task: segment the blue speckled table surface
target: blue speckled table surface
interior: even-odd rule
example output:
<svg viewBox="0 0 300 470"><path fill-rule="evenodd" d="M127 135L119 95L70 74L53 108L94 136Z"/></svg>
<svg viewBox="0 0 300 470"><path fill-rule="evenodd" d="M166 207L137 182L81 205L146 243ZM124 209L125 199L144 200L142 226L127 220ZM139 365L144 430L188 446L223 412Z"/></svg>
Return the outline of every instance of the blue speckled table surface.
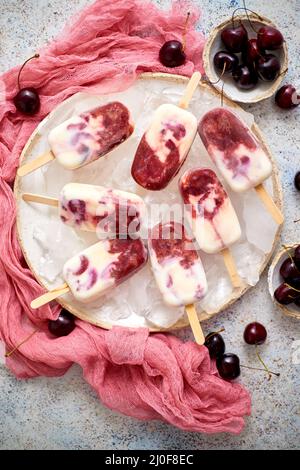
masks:
<svg viewBox="0 0 300 470"><path fill-rule="evenodd" d="M252 394L253 411L242 434L238 436L224 435L209 436L181 431L160 422L140 422L112 412L103 407L96 395L83 380L80 367L74 366L64 377L51 379L43 378L27 381L17 381L9 371L0 365L0 449L184 449L299 449L300 437L299 374L300 362L296 349L300 350L300 321L283 316L273 304L267 290L267 279L264 273L258 285L232 307L204 325L206 331L225 327L224 338L227 344L227 349L238 354L244 364L257 365L254 351L243 343L242 336L245 324L257 319L268 327L268 342L262 347L263 355L271 368L280 371L281 376L268 382L263 373L243 369L242 380ZM54 37L73 14L92 1L83 0L0 0L0 73L24 61L34 51ZM289 112L282 111L275 107L272 99L258 104L247 106L264 132L278 163L283 185L286 221L281 238L285 243L300 242L300 224L294 224L293 220L300 217L300 196L294 188L292 183L295 172L300 170L300 109ZM248 7L276 21L289 44L290 64L286 81L293 83L300 88L299 46L300 42L300 0L262 2L258 0L248 0ZM206 33L215 25L227 17L230 10L239 5L237 0L195 0L203 9L203 17L199 28ZM169 0L160 0L155 3L167 6ZM186 331L181 337L188 337Z"/></svg>

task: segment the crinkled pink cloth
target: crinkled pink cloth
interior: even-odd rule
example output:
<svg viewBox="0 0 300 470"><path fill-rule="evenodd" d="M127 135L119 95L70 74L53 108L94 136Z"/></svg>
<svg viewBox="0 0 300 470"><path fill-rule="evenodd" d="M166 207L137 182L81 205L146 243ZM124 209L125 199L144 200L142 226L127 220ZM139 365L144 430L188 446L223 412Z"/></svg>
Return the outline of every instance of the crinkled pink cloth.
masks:
<svg viewBox="0 0 300 470"><path fill-rule="evenodd" d="M140 419L162 419L183 429L209 433L224 432L239 433L244 425L244 416L250 414L250 400L248 392L239 384L226 382L219 378L205 348L190 342L184 344L176 337L160 334L150 335L147 329L116 328L106 331L78 320L76 329L67 337L55 339L47 331L47 319L56 319L60 311L57 305L32 311L29 306L31 300L43 292L26 265L16 238L16 210L12 187L21 150L37 124L59 103L74 93L81 91L97 92L118 91L131 85L139 73L146 71L165 71L190 75L196 69L202 70L202 54L204 38L193 29L199 15L195 9L182 2L175 2L170 12L159 11L152 3L142 3L136 0L99 0L83 11L73 23L65 29L58 39L41 52L41 58L28 64L22 76L22 86L35 86L39 90L42 105L39 115L27 119L15 110L12 100L17 91L17 67L0 77L6 88L6 99L0 108L0 148L1 168L0 189L1 205L0 218L1 228L0 251L1 255L0 278L1 291L0 320L0 335L9 351L38 327L38 332L7 360L7 365L18 378L41 376L62 376L74 362L80 364L85 378L97 391L102 401L110 408ZM192 12L187 35L187 63L178 69L166 69L158 62L158 51L163 42L172 38L181 39L188 9Z"/></svg>

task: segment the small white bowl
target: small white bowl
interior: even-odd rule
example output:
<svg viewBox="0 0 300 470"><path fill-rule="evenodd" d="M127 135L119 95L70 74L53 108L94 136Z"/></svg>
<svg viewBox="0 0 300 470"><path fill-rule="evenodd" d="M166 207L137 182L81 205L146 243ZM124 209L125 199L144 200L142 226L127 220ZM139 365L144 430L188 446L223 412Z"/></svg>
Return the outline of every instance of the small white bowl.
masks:
<svg viewBox="0 0 300 470"><path fill-rule="evenodd" d="M281 49L269 52L276 56L279 60L281 65L281 71L279 76L275 81L270 82L259 80L258 84L251 90L240 90L236 85L231 74L224 74L218 84L212 85L219 91L221 91L223 83L225 84L223 93L229 98L236 102L247 103L255 103L263 100L273 95L279 87L285 76L288 66L288 53L286 41ZM214 57L217 52L226 49L221 39L221 34L224 29L232 25L232 19L230 18L219 25L211 32L206 43L203 54L204 68L208 79L213 83L219 79L221 72L217 70L214 65ZM264 25L277 26L268 19L260 15L248 14L249 17L256 31ZM256 37L256 34L251 27L247 19L247 14L235 16L235 25L241 20L248 33L250 39Z"/></svg>
<svg viewBox="0 0 300 470"><path fill-rule="evenodd" d="M294 250L299 244L299 243L288 247L288 249L281 249L275 257L269 269L268 277L269 291L272 298L275 304L282 310L284 314L295 318L300 319L300 307L298 307L294 304L286 305L282 305L277 302L274 297L274 293L277 288L284 282L280 274L280 268L282 264L289 256L289 254L293 256Z"/></svg>

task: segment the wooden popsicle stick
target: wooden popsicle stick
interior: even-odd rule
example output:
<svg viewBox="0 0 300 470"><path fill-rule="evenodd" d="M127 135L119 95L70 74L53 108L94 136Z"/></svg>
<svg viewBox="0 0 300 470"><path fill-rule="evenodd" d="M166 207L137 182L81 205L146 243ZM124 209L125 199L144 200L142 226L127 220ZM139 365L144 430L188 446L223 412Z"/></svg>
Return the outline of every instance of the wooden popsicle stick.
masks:
<svg viewBox="0 0 300 470"><path fill-rule="evenodd" d="M30 305L32 309L37 309L43 306L61 296L69 292L70 290L69 286L66 283L54 290L46 293L32 301Z"/></svg>
<svg viewBox="0 0 300 470"><path fill-rule="evenodd" d="M227 248L223 250L222 250L221 254L222 254L226 268L230 277L233 287L236 288L241 287L241 280L237 271L234 259L229 249Z"/></svg>
<svg viewBox="0 0 300 470"><path fill-rule="evenodd" d="M30 173L50 162L55 159L54 155L51 151L47 151L47 152L33 160L25 164L18 168L17 173L18 176L21 177L25 176Z"/></svg>
<svg viewBox="0 0 300 470"><path fill-rule="evenodd" d="M59 205L59 200L56 198L47 197L35 194L29 193L25 193L22 195L22 199L27 202L34 202L51 206L56 207L60 206Z"/></svg>
<svg viewBox="0 0 300 470"><path fill-rule="evenodd" d="M185 308L189 321L195 340L197 344L202 345L204 344L205 340L205 339L200 323L194 304L193 304L185 306Z"/></svg>
<svg viewBox="0 0 300 470"><path fill-rule="evenodd" d="M179 103L179 107L183 109L187 109L198 85L201 79L201 73L199 72L194 72L187 86L183 96L180 101Z"/></svg>
<svg viewBox="0 0 300 470"><path fill-rule="evenodd" d="M277 224L280 225L284 222L284 218L283 215L276 205L275 203L263 185L264 184L261 184L254 188L262 202Z"/></svg>

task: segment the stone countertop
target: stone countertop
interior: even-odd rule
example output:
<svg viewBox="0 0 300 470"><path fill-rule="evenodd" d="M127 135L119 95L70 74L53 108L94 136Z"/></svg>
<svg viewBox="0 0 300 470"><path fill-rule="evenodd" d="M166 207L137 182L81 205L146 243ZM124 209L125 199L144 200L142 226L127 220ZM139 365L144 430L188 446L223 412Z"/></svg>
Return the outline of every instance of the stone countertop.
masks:
<svg viewBox="0 0 300 470"><path fill-rule="evenodd" d="M96 395L84 381L79 367L75 366L62 378L40 378L28 381L18 381L0 364L0 449L149 449L170 450L201 449L298 449L300 440L299 373L300 369L300 321L283 316L273 304L267 290L267 278L265 273L258 284L231 308L203 325L206 332L225 327L224 337L228 351L237 352L243 364L259 367L253 348L244 343L242 337L244 328L247 323L258 320L268 327L268 342L260 348L263 356L271 370L280 371L281 376L268 382L265 373L242 369L242 381L251 393L253 404L252 416L248 418L245 430L239 436L223 435L208 436L200 434L184 432L159 422L140 422L110 411L102 406ZM69 18L92 0L0 0L0 73L21 63L41 46L55 37ZM300 225L292 222L300 217L299 193L294 189L293 178L296 171L300 170L300 109L289 111L278 110L271 99L260 103L246 107L255 117L277 159L283 186L286 222L282 234L282 241L287 244L300 241ZM290 59L289 73L285 81L292 83L299 87L300 0L275 0L263 3L259 0L249 2L249 8L261 13L278 24L288 43ZM235 0L194 0L201 5L203 15L200 29L207 33L215 25L227 17L230 11L242 3ZM155 3L167 6L169 0L160 0ZM182 337L187 338L189 332L183 332Z"/></svg>

